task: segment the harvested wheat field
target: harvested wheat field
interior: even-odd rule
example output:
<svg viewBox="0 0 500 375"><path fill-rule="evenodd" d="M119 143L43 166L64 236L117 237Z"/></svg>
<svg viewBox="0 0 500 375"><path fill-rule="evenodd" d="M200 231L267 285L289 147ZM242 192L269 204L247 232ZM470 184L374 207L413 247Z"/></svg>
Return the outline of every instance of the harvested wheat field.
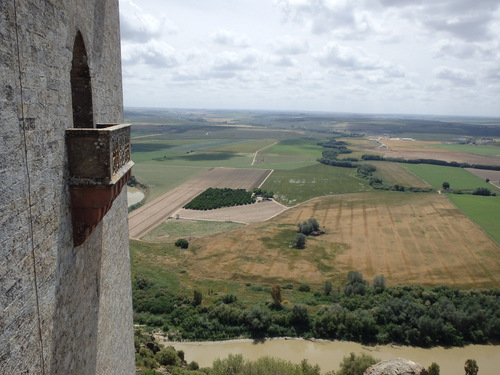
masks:
<svg viewBox="0 0 500 375"><path fill-rule="evenodd" d="M245 282L278 283L303 283L320 284L327 280L343 283L349 270L359 270L367 280L372 280L374 276L384 274L389 285L404 284L437 285L442 284L475 287L500 286L500 248L447 199L444 195L388 192L377 192L331 196L314 199L286 211L267 222L250 225L192 241L190 255L183 264L191 274L201 279L230 279ZM316 218L327 234L317 237L309 237L306 248L302 250L291 248L290 243L296 233L296 223L312 217Z"/></svg>

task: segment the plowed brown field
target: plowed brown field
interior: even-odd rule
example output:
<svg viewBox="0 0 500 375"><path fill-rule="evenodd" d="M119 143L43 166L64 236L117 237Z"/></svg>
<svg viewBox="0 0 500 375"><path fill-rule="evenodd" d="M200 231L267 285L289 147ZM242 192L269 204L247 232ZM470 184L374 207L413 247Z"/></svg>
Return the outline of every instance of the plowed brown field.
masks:
<svg viewBox="0 0 500 375"><path fill-rule="evenodd" d="M129 214L129 234L130 238L140 238L169 217L191 200L209 187L218 188L231 188L235 189L242 188L250 190L261 185L271 172L271 170L248 169L222 168L213 168L192 179L143 206Z"/></svg>
<svg viewBox="0 0 500 375"><path fill-rule="evenodd" d="M190 247L193 251L184 263L190 274L202 279L226 279L267 283L300 282L320 284L327 280L343 282L348 271L355 270L362 272L366 279L372 280L374 276L384 274L389 284L452 285L475 287L500 285L500 248L491 240L444 196L440 194L378 193L350 194L317 198L288 210L267 222L253 224L193 241ZM304 250L292 249L289 245L296 232L296 223L314 216L327 233L319 237L310 237Z"/></svg>

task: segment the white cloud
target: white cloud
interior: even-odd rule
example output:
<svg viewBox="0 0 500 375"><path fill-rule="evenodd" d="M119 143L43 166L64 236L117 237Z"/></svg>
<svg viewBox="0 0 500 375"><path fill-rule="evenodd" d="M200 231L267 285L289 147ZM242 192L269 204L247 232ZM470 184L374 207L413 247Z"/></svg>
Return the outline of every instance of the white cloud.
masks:
<svg viewBox="0 0 500 375"><path fill-rule="evenodd" d="M299 55L308 52L309 48L307 41L299 40L288 35L286 35L279 38L272 40L269 44L270 48L272 49L273 53L280 55Z"/></svg>
<svg viewBox="0 0 500 375"><path fill-rule="evenodd" d="M224 71L229 71L250 69L256 64L260 57L260 53L254 49L248 49L240 52L226 51L216 56L213 66L213 70Z"/></svg>
<svg viewBox="0 0 500 375"><path fill-rule="evenodd" d="M242 36L238 36L234 33L230 31L224 29L220 29L213 33L211 37L212 41L216 43L224 46L241 47L248 47L250 44L250 40L246 35Z"/></svg>
<svg viewBox="0 0 500 375"><path fill-rule="evenodd" d="M179 58L174 48L162 41L153 40L143 44L125 44L122 48L122 60L123 64L128 65L143 64L153 66L159 68L170 68L179 65Z"/></svg>
<svg viewBox="0 0 500 375"><path fill-rule="evenodd" d="M324 110L372 111L417 113L421 112L450 113L455 109L472 114L499 114L498 99L500 92L500 15L499 0L328 0L300 0L204 1L119 0L121 9L123 72L125 105L148 105L201 107ZM474 96L483 102L482 106L469 105ZM169 20L175 19L176 27Z"/></svg>
<svg viewBox="0 0 500 375"><path fill-rule="evenodd" d="M378 59L367 56L367 54L361 50L342 46L335 42L330 42L318 53L315 56L320 65L327 67L335 66L347 69L358 70L371 70L381 68L382 64Z"/></svg>
<svg viewBox="0 0 500 375"><path fill-rule="evenodd" d="M163 32L175 33L177 29L167 18L163 16L159 18L145 12L131 0L122 0L120 3L120 19L121 39L134 42L147 42L153 39L159 38Z"/></svg>
<svg viewBox="0 0 500 375"><path fill-rule="evenodd" d="M461 86L470 86L475 85L475 79L471 73L462 69L453 68L445 67L439 67L434 70L434 75L435 73L436 78L446 81L454 85Z"/></svg>

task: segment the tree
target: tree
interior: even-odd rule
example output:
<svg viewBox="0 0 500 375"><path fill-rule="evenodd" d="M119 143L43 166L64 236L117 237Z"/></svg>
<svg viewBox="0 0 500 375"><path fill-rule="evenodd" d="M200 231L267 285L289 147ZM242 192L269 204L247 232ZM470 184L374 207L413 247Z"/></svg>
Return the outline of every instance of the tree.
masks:
<svg viewBox="0 0 500 375"><path fill-rule="evenodd" d="M443 189L444 189L446 190L450 188L450 186L449 182L443 182L442 185Z"/></svg>
<svg viewBox="0 0 500 375"><path fill-rule="evenodd" d="M271 289L271 296L273 300L273 305L276 306L280 306L281 304L281 289L280 285L273 285L273 287Z"/></svg>
<svg viewBox="0 0 500 375"><path fill-rule="evenodd" d="M490 190L486 188L482 187L477 187L472 194L474 195L487 196L491 196L492 194Z"/></svg>
<svg viewBox="0 0 500 375"><path fill-rule="evenodd" d="M384 275L378 275L377 277L376 275L373 281L373 287L376 291L380 291L380 292L384 290L386 286L386 280Z"/></svg>
<svg viewBox="0 0 500 375"><path fill-rule="evenodd" d="M189 245L188 241L185 239L179 239L175 242L175 246L180 247L183 249L187 249Z"/></svg>
<svg viewBox="0 0 500 375"><path fill-rule="evenodd" d="M351 352L349 356L344 357L340 365L340 368L336 375L363 375L363 374L367 368L379 362L380 361L371 356L363 353L359 356Z"/></svg>
<svg viewBox="0 0 500 375"><path fill-rule="evenodd" d="M198 290L194 290L193 294L193 305L196 306L200 305L202 302L202 293Z"/></svg>
<svg viewBox="0 0 500 375"><path fill-rule="evenodd" d="M299 233L295 236L294 243L294 247L298 249L304 249L307 241L305 234L301 233Z"/></svg>
<svg viewBox="0 0 500 375"><path fill-rule="evenodd" d="M329 296L332 290L332 284L329 280L325 281L324 289L325 295Z"/></svg>
<svg viewBox="0 0 500 375"><path fill-rule="evenodd" d="M438 364L434 362L432 362L428 369L428 375L440 375L440 368Z"/></svg>
<svg viewBox="0 0 500 375"><path fill-rule="evenodd" d="M299 231L301 233L305 235L308 235L315 231L319 230L319 225L318 221L314 218L311 218L306 221L298 223Z"/></svg>
<svg viewBox="0 0 500 375"><path fill-rule="evenodd" d="M478 373L478 367L477 362L473 359L469 359L465 362L465 366L464 367L466 375L477 375Z"/></svg>

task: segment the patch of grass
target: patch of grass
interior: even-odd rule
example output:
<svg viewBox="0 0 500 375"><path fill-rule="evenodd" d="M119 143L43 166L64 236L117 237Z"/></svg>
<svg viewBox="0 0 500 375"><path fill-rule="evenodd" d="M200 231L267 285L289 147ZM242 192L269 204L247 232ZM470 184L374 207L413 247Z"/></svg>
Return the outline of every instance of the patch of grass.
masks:
<svg viewBox="0 0 500 375"><path fill-rule="evenodd" d="M349 168L333 167L317 163L314 165L293 170L275 170L263 185L263 189L274 192L276 200L287 205L294 205L319 196L366 191L372 190L366 181L355 176L355 170Z"/></svg>
<svg viewBox="0 0 500 375"><path fill-rule="evenodd" d="M150 242L169 243L175 242L176 239L181 238L186 238L201 237L212 234L227 231L242 226L243 224L231 222L201 221L203 220L178 220L170 219L161 224L143 237L142 240Z"/></svg>
<svg viewBox="0 0 500 375"><path fill-rule="evenodd" d="M288 250L291 243L293 239L297 233L297 229L281 229L272 237L260 237L259 239L267 249L287 249Z"/></svg>
<svg viewBox="0 0 500 375"><path fill-rule="evenodd" d="M472 220L480 226L496 243L500 245L500 197L488 197L468 195L448 194L448 198Z"/></svg>
<svg viewBox="0 0 500 375"><path fill-rule="evenodd" d="M441 188L443 182L449 182L452 189L466 189L473 190L478 187L484 187L489 189L492 191L499 193L500 191L482 179L474 175L468 171L462 168L440 166L424 164L401 164L407 169L429 183L436 188Z"/></svg>
<svg viewBox="0 0 500 375"><path fill-rule="evenodd" d="M456 144L441 144L435 145L433 147L472 154L477 155L489 157L500 158L500 147L496 146L488 145L478 145Z"/></svg>
<svg viewBox="0 0 500 375"><path fill-rule="evenodd" d="M392 185L399 184L404 186L419 187L429 187L429 184L413 173L408 169L404 167L398 163L379 161L371 161L368 163L373 165L378 169L373 173L374 177L378 177L384 181L384 183Z"/></svg>
<svg viewBox="0 0 500 375"><path fill-rule="evenodd" d="M148 186L149 192L147 199L147 201L151 201L172 189L193 178L207 170L207 168L197 167L184 167L155 164L136 164L133 168L133 173L137 178L140 181Z"/></svg>

